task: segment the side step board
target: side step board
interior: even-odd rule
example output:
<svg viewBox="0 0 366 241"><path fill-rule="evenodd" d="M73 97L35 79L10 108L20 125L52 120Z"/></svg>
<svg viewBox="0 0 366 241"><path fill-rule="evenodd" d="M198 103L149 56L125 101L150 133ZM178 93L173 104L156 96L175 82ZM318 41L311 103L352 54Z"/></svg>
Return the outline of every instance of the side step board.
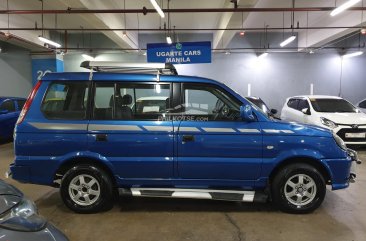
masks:
<svg viewBox="0 0 366 241"><path fill-rule="evenodd" d="M155 197L178 198L206 199L219 200L233 201L250 202L266 202L268 199L268 195L263 192L255 191L228 190L197 189L189 189L167 188L134 188L128 189L124 188L120 188L119 191L120 195L127 195L149 197Z"/></svg>

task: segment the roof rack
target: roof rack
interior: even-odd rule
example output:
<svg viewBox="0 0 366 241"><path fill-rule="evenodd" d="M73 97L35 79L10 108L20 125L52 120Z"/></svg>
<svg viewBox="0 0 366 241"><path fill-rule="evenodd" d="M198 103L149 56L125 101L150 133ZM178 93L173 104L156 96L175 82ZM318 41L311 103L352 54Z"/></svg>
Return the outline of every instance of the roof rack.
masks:
<svg viewBox="0 0 366 241"><path fill-rule="evenodd" d="M99 72L106 72L129 73L151 73L156 74L156 70L160 74L165 74L178 75L177 71L173 65L169 63L127 63L123 62L103 61L85 61L80 64L80 68L81 67Z"/></svg>

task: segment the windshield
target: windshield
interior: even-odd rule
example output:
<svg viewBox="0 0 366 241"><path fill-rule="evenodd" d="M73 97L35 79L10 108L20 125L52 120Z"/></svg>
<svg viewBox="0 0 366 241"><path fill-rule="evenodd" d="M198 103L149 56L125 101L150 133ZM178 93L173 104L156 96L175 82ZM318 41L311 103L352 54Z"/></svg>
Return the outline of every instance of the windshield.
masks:
<svg viewBox="0 0 366 241"><path fill-rule="evenodd" d="M313 107L316 112L327 112L331 113L338 112L343 112L354 113L358 112L356 108L350 103L347 101L343 99L319 99L311 98L310 100Z"/></svg>

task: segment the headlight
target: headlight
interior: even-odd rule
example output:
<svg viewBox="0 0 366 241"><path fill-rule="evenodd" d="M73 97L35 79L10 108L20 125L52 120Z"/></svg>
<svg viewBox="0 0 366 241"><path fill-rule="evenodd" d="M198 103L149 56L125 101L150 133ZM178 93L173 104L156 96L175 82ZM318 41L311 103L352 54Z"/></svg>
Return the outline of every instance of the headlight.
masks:
<svg viewBox="0 0 366 241"><path fill-rule="evenodd" d="M46 220L39 216L35 204L31 201L27 199L24 199L18 203L18 204L8 211L1 216L0 217L0 228L11 229L11 230L32 232L38 231L44 228L46 224Z"/></svg>
<svg viewBox="0 0 366 241"><path fill-rule="evenodd" d="M347 148L344 142L337 134L333 133L333 136L336 142L340 148L346 151L347 151Z"/></svg>
<svg viewBox="0 0 366 241"><path fill-rule="evenodd" d="M337 124L336 124L332 121L326 118L322 117L320 117L321 123L326 126L332 129L336 128L337 126Z"/></svg>

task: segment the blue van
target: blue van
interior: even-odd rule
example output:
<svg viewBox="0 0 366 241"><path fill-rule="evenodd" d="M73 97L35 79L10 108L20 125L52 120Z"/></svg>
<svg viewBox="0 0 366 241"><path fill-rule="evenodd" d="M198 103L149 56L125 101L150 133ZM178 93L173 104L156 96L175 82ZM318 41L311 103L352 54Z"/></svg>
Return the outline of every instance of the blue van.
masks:
<svg viewBox="0 0 366 241"><path fill-rule="evenodd" d="M13 135L15 125L19 116L20 112L21 111L26 100L24 98L14 97L0 97L0 141L11 139Z"/></svg>
<svg viewBox="0 0 366 241"><path fill-rule="evenodd" d="M50 73L37 83L29 97L17 122L15 138L15 161L10 167L10 173L14 179L23 182L60 187L61 196L66 206L78 213L90 213L110 209L117 194L160 197L212 199L249 202L272 200L282 211L294 213L308 213L319 207L325 197L326 185L331 185L333 190L346 188L356 175L350 169L358 160L355 152L348 149L339 137L326 129L317 127L276 121L247 100L223 84L209 79L178 75L171 64L122 64L114 62L84 62L82 66L89 68L90 72L70 73Z"/></svg>

